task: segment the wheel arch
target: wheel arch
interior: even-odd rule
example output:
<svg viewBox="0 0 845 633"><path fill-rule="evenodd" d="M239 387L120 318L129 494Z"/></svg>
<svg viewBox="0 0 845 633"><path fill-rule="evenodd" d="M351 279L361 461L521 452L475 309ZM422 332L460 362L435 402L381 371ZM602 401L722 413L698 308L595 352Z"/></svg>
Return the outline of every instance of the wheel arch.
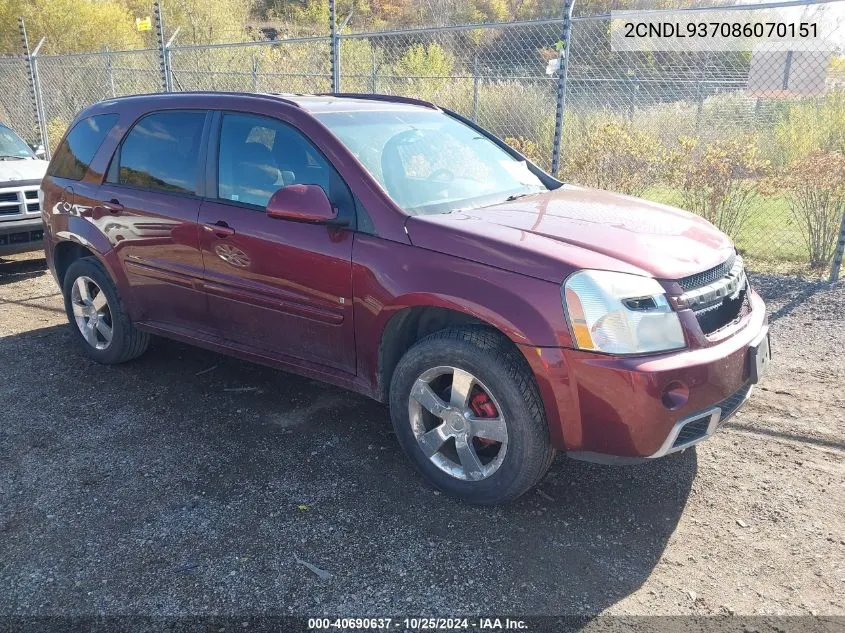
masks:
<svg viewBox="0 0 845 633"><path fill-rule="evenodd" d="M68 239L60 241L54 245L53 255L56 277L60 287L63 287L66 274L72 263L77 260L86 257L93 257L101 261L101 259L94 250L78 241Z"/></svg>
<svg viewBox="0 0 845 633"><path fill-rule="evenodd" d="M110 246L109 242L101 243L107 238L93 228L87 232L71 231L63 231L56 234L52 249L52 259L53 269L60 289L64 288L65 275L73 262L84 257L92 257L101 263L120 293L121 299L130 315L134 320L137 316L136 307L130 286L116 253ZM88 233L93 233L90 240Z"/></svg>
<svg viewBox="0 0 845 633"><path fill-rule="evenodd" d="M517 346L507 332L513 333L513 325L493 322L465 305L448 302L421 301L408 304L394 310L385 320L379 338L376 383L376 399L383 402L387 401L390 382L394 371L402 356L418 341L435 332L451 327L472 326L481 327L493 331L517 350Z"/></svg>

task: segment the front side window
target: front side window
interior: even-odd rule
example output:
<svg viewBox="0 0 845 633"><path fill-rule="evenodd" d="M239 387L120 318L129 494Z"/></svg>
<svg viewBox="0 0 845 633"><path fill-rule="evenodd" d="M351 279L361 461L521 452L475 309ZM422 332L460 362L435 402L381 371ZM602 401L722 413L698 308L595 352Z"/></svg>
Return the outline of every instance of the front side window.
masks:
<svg viewBox="0 0 845 633"><path fill-rule="evenodd" d="M72 128L56 151L48 169L47 175L79 181L83 178L93 158L103 141L118 119L118 114L105 114L88 117L81 120Z"/></svg>
<svg viewBox="0 0 845 633"><path fill-rule="evenodd" d="M282 122L259 116L236 114L224 114L221 123L218 169L218 199L265 207L273 193L285 186L295 184L308 184L321 186L333 202L337 200L338 177L326 160L302 134Z"/></svg>
<svg viewBox="0 0 845 633"><path fill-rule="evenodd" d="M347 147L382 186L397 205L412 214L439 213L494 204L515 196L546 191L546 187L524 162L516 159L484 135L441 111L397 109L376 111L327 112L316 115Z"/></svg>
<svg viewBox="0 0 845 633"><path fill-rule="evenodd" d="M181 111L164 111L145 116L132 129L124 140L120 149L118 159L117 181L121 184L158 191L187 194L196 194L200 165L200 153L205 113Z"/></svg>

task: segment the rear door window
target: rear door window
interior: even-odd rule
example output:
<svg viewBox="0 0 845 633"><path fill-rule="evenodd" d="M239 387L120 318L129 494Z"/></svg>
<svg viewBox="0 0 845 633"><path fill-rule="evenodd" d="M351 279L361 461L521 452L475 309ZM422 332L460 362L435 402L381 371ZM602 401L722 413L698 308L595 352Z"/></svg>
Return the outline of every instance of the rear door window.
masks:
<svg viewBox="0 0 845 633"><path fill-rule="evenodd" d="M67 135L56 151L46 174L50 176L80 181L87 171L91 161L107 135L118 119L118 114L103 114L85 118L78 122Z"/></svg>
<svg viewBox="0 0 845 633"><path fill-rule="evenodd" d="M205 112L187 111L164 111L147 115L134 126L122 143L117 158L117 170L111 170L110 181L115 180L119 184L155 191L195 195L197 191L203 128L206 116Z"/></svg>

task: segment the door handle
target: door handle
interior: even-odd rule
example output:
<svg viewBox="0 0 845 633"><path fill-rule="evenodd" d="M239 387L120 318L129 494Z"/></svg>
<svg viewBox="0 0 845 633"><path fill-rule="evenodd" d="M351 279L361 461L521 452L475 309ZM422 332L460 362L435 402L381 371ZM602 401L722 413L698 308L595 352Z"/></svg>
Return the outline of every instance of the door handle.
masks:
<svg viewBox="0 0 845 633"><path fill-rule="evenodd" d="M235 230L229 226L226 222L221 220L213 224L204 224L203 226L206 231L214 233L218 237L223 238L231 236L235 234Z"/></svg>
<svg viewBox="0 0 845 633"><path fill-rule="evenodd" d="M103 202L101 206L108 212L112 214L117 214L121 213L124 209L124 205L120 204L118 200L113 199L107 202Z"/></svg>

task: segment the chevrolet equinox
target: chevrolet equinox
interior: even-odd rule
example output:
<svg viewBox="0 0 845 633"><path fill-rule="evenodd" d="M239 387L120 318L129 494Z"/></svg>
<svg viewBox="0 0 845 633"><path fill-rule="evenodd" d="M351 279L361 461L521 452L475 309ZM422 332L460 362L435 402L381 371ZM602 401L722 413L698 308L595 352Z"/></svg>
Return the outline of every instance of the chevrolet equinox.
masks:
<svg viewBox="0 0 845 633"><path fill-rule="evenodd" d="M651 460L689 447L712 435L746 400L770 360L765 304L749 285L740 256L728 238L702 218L669 206L559 182L493 135L458 114L419 100L375 95L296 95L182 93L134 96L99 102L79 114L55 153L42 186L45 247L49 266L62 289L72 333L86 355L101 363L123 363L144 353L151 335L163 336L333 383L388 403L396 437L415 467L435 486L468 502L490 504L513 500L541 480L558 449L571 457L602 462Z"/></svg>

